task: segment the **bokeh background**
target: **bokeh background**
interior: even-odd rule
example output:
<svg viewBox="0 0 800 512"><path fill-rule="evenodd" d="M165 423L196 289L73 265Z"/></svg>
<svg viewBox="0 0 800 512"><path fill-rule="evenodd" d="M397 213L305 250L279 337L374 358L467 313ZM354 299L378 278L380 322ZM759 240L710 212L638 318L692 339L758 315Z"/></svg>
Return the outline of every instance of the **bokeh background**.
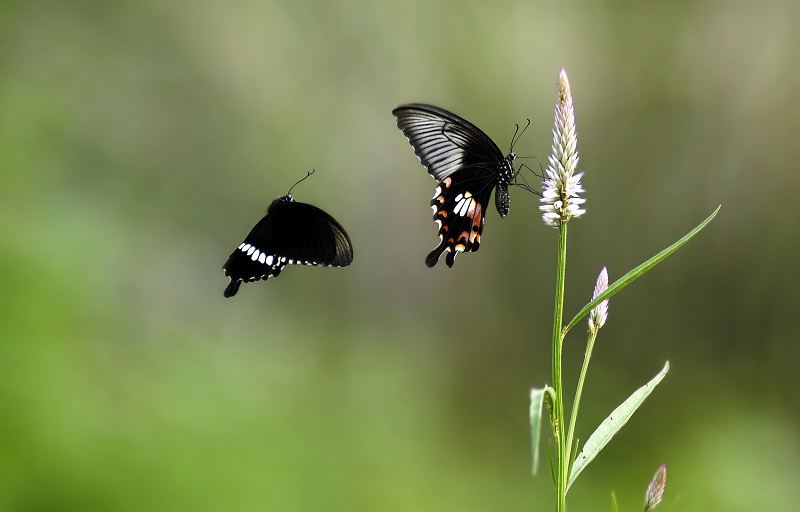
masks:
<svg viewBox="0 0 800 512"><path fill-rule="evenodd" d="M413 100L441 105L473 121L507 150L516 123L533 122L514 150L547 161L558 71L567 69L574 97L588 214L570 224L566 309L569 318L589 299L598 271L607 265L613 280L684 235L721 204L721 213L696 239L611 300L610 317L595 346L576 435L584 440L610 411L670 361L671 372L622 432L586 470L567 497L571 510L609 510L612 490L624 510L640 510L648 481L662 462L670 468L664 510L788 511L800 508L800 346L798 342L800 181L800 6L797 1L717 2L367 1L28 1L0 2L0 509L12 511L118 510L419 511L552 510L550 475L530 476L528 390L549 382L556 232L540 222L537 197L513 189L510 217L489 211L480 252L459 257L454 268L425 268L424 257L438 242L428 203L435 187L395 124L391 108ZM270 203L313 167L319 172L294 190L295 197L328 210L348 229L355 246L355 263L346 269L288 267L278 279L242 287L236 298L224 300L222 264ZM582 327L566 339L565 386L571 396L585 348Z"/></svg>

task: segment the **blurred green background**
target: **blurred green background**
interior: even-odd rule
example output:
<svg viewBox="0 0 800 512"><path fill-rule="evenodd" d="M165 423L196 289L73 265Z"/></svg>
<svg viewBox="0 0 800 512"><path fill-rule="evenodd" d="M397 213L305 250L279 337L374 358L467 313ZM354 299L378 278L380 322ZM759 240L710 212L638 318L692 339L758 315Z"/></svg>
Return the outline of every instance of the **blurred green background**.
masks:
<svg viewBox="0 0 800 512"><path fill-rule="evenodd" d="M722 204L718 218L690 244L611 300L610 317L595 346L576 435L585 440L604 416L670 361L672 371L631 421L577 481L568 498L570 510L609 510L613 490L623 511L641 510L646 485L662 462L669 472L664 509L691 511L797 511L800 474L799 254L800 6L796 1L733 2L339 1L29 1L0 2L0 509L18 511L111 510L429 511L552 510L550 475L530 476L528 389L550 382L550 335L557 236L540 221L537 197L513 189L511 216L501 221L492 207L479 253L461 256L453 269L424 267L424 257L438 242L428 203L435 187L394 122L392 107L414 101L438 104L472 120L507 150L516 123L533 122L514 150L521 155L549 156L557 73L566 68L574 96L587 214L570 224L566 310L569 318L588 300L602 265L615 279L680 237ZM293 194L330 212L347 228L355 246L355 263L346 269L288 267L278 279L246 286L226 301L221 266L268 205L313 167L319 171ZM580 327L567 339L564 365L568 397L574 388L586 340Z"/></svg>

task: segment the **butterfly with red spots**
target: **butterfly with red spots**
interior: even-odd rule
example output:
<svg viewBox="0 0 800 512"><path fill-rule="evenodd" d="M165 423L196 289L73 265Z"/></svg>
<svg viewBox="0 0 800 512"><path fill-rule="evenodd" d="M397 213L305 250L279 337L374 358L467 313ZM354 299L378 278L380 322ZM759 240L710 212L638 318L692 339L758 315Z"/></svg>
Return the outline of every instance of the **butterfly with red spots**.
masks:
<svg viewBox="0 0 800 512"><path fill-rule="evenodd" d="M484 132L468 121L446 110L430 105L416 103L399 106L393 110L398 126L405 134L422 164L431 176L439 182L431 202L434 220L439 228L440 243L426 258L426 266L431 267L436 265L442 253L447 252L446 263L451 268L458 253L478 251L480 245L487 207L492 191L495 190L495 205L501 217L505 217L510 211L509 187L515 184L516 171L514 165L516 154L512 151L505 157L498 147Z"/></svg>

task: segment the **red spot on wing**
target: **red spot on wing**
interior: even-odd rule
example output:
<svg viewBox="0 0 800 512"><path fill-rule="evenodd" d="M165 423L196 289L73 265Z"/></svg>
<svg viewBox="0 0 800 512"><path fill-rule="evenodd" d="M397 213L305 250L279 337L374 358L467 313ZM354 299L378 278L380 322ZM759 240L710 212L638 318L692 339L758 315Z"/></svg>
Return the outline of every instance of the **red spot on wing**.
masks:
<svg viewBox="0 0 800 512"><path fill-rule="evenodd" d="M483 221L482 209L482 205L476 201L474 209L466 214L473 220L473 229L481 229Z"/></svg>

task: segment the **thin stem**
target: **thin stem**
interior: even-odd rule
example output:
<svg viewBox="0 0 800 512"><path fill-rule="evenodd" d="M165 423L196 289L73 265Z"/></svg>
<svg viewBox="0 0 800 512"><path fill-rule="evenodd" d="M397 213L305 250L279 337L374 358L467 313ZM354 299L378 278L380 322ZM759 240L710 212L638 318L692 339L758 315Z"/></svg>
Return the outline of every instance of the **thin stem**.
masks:
<svg viewBox="0 0 800 512"><path fill-rule="evenodd" d="M565 512L565 505L566 487L568 480L567 468L568 464L569 450L565 444L564 433L564 416L562 382L562 324L566 261L567 225L561 221L559 225L559 243L557 269L557 277L555 299L555 308L553 328L553 362L552 366L553 380L553 386L555 393L554 415L555 417L554 434L556 445L557 470L556 487L556 512Z"/></svg>
<svg viewBox="0 0 800 512"><path fill-rule="evenodd" d="M568 452L568 465L571 466L572 458L571 452L574 429L576 424L579 406L584 382L588 367L597 333L597 330L592 330L589 339L587 342L587 347L578 383L571 414L566 444Z"/></svg>

